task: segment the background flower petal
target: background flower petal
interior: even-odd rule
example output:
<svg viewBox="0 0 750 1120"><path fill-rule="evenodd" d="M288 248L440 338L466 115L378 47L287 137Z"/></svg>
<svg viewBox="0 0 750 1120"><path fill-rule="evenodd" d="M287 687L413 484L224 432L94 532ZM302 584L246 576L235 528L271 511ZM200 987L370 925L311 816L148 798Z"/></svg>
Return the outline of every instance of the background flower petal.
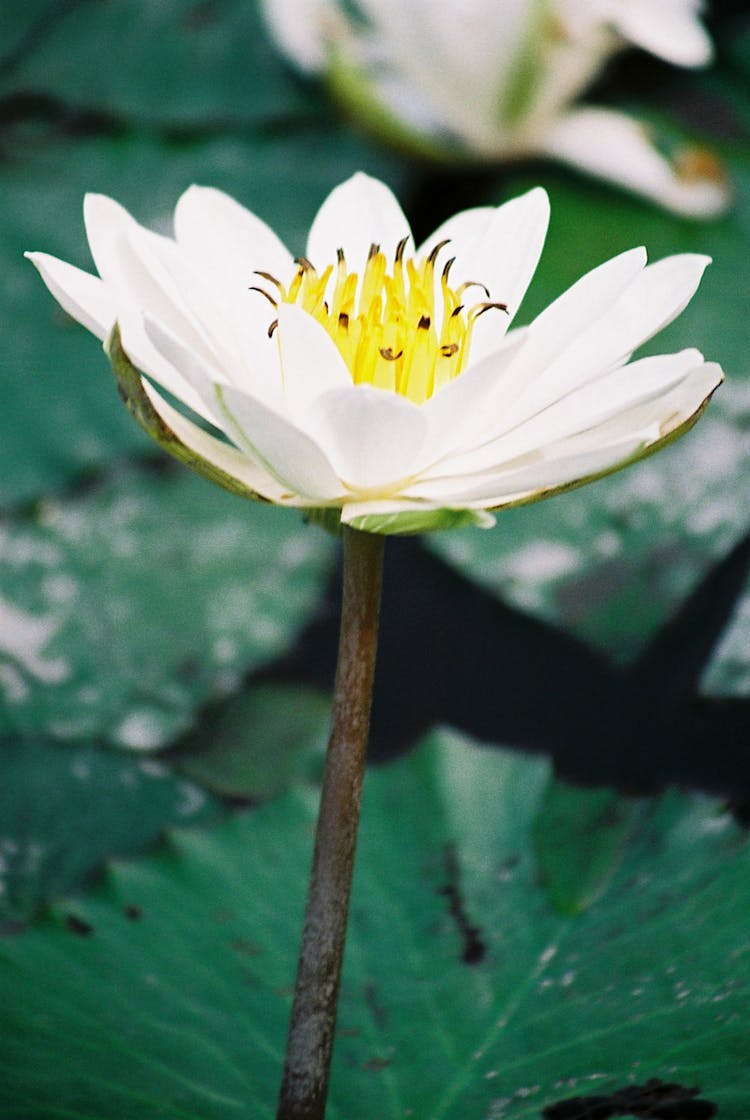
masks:
<svg viewBox="0 0 750 1120"><path fill-rule="evenodd" d="M541 150L548 155L649 198L671 210L690 217L707 218L721 214L727 207L730 200L729 186L716 160L686 161L683 168L679 162L672 163L657 150L645 125L618 111L594 107L585 107L563 115L542 138Z"/></svg>

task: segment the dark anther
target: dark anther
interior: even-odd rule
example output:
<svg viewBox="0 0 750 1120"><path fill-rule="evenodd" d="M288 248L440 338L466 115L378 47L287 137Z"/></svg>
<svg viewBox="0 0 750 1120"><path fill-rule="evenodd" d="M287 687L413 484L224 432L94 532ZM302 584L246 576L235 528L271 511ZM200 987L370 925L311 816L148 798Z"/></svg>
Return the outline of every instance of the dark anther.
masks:
<svg viewBox="0 0 750 1120"><path fill-rule="evenodd" d="M493 309L497 309L507 313L508 309L506 304L501 302L487 302L479 305L476 305L474 309L475 313L475 318L478 318L488 310Z"/></svg>
<svg viewBox="0 0 750 1120"><path fill-rule="evenodd" d="M343 264L345 263L345 256L343 248L337 248L336 253L338 263Z"/></svg>
<svg viewBox="0 0 750 1120"><path fill-rule="evenodd" d="M311 262L304 256L294 258L295 262L303 272L311 271L315 272L315 269Z"/></svg>
<svg viewBox="0 0 750 1120"><path fill-rule="evenodd" d="M417 329L428 329L431 325L431 321L430 316L426 315L422 315L417 325Z"/></svg>
<svg viewBox="0 0 750 1120"><path fill-rule="evenodd" d="M455 257L451 257L446 263L443 268L442 273L442 280L447 281L450 270L456 259Z"/></svg>
<svg viewBox="0 0 750 1120"><path fill-rule="evenodd" d="M455 317L459 315L464 310L464 305L458 305L451 314L451 317Z"/></svg>
<svg viewBox="0 0 750 1120"><path fill-rule="evenodd" d="M258 292L264 296L271 304L275 308L279 307L275 299L265 290L258 286L250 286L248 290Z"/></svg>
<svg viewBox="0 0 750 1120"><path fill-rule="evenodd" d="M407 235L399 241L396 250L395 255L395 259L398 263L402 260L405 249L409 239Z"/></svg>
<svg viewBox="0 0 750 1120"><path fill-rule="evenodd" d="M398 353L394 354L391 348L381 348L379 350L380 355L386 360L391 361L395 361L403 356L403 349L398 351Z"/></svg>
<svg viewBox="0 0 750 1120"><path fill-rule="evenodd" d="M267 272L259 270L254 270L254 274L274 284L277 288L281 289L281 285L279 281L271 274Z"/></svg>
<svg viewBox="0 0 750 1120"><path fill-rule="evenodd" d="M440 347L441 354L446 357L451 357L458 352L459 348L458 344L454 342L454 343L444 345Z"/></svg>
<svg viewBox="0 0 750 1120"><path fill-rule="evenodd" d="M273 335L278 326L278 319L274 319L269 326L267 332L269 339L272 338Z"/></svg>
<svg viewBox="0 0 750 1120"><path fill-rule="evenodd" d="M487 287L483 283L475 281L467 281L461 285L459 290L462 292L466 290L471 287L476 286L482 288L486 295L489 300L490 293Z"/></svg>
<svg viewBox="0 0 750 1120"><path fill-rule="evenodd" d="M349 325L349 316L347 313L341 312L338 318L338 322L339 326L345 330L347 330Z"/></svg>
<svg viewBox="0 0 750 1120"><path fill-rule="evenodd" d="M376 243L372 243L369 250L368 255L368 260L372 260L377 256L380 251L380 245Z"/></svg>
<svg viewBox="0 0 750 1120"><path fill-rule="evenodd" d="M450 243L450 239L445 239L437 244L430 253L428 257L429 262L434 265L434 264L439 253L446 245Z"/></svg>

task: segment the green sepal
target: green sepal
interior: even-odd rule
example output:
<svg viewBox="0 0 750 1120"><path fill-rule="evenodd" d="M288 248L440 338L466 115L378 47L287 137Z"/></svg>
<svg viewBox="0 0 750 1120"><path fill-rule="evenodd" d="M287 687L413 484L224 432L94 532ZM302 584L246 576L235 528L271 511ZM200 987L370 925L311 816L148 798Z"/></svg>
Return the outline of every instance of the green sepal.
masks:
<svg viewBox="0 0 750 1120"><path fill-rule="evenodd" d="M128 410L143 430L167 452L198 474L226 490L245 498L265 503L269 500L249 488L236 478L201 456L195 451L185 445L155 409L144 388L142 377L130 360L122 345L119 326L116 322L103 346L110 361L120 395ZM207 438L214 439L206 433Z"/></svg>
<svg viewBox="0 0 750 1120"><path fill-rule="evenodd" d="M364 514L347 522L352 528L362 531L386 535L412 535L428 532L477 526L481 528L492 528L495 523L494 517L483 510L465 509L414 509L396 513Z"/></svg>

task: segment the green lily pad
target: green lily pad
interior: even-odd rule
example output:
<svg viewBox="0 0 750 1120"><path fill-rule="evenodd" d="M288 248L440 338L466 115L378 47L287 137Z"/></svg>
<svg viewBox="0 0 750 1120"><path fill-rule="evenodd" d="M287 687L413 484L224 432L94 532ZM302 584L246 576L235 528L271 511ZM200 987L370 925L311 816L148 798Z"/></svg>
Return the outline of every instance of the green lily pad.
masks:
<svg viewBox="0 0 750 1120"><path fill-rule="evenodd" d="M14 66L6 68L5 84L27 92L58 98L77 108L88 108L145 122L222 125L284 117L305 109L311 96L294 78L268 39L256 0L162 0L157 5L149 0L110 0L106 3L82 1L58 4L54 17L32 24L33 39ZM30 22L22 6L6 16L10 31L28 28ZM103 61L102 52L107 44L109 57Z"/></svg>
<svg viewBox="0 0 750 1120"><path fill-rule="evenodd" d="M331 699L311 689L287 686L258 685L242 690L228 700L203 713L196 727L181 740L168 755L169 764L219 796L264 801L292 785L293 780L322 773L330 718Z"/></svg>
<svg viewBox="0 0 750 1120"><path fill-rule="evenodd" d="M750 580L741 596L729 625L725 631L701 680L701 693L716 697L748 697L750 693Z"/></svg>
<svg viewBox="0 0 750 1120"><path fill-rule="evenodd" d="M553 907L539 882L533 837L543 831L548 767L544 763L437 737L422 750L367 777L329 1111L331 1120L367 1115L384 1119L530 1118L559 1097L609 1091L653 1077L701 1087L725 1120L744 1120L750 1088L747 1047L750 976L748 875L750 850L730 818L711 803L672 794L653 807L630 838L606 891L585 912L566 917ZM214 1120L273 1117L310 851L315 795L302 789L209 831L175 831L159 857L114 863L100 889L57 905L35 928L0 945L0 1018L6 1031L0 1061L4 1093L0 1115L15 1120L108 1120L137 1114L140 1120ZM137 907L138 922L124 916L125 906Z"/></svg>
<svg viewBox="0 0 750 1120"><path fill-rule="evenodd" d="M536 852L540 870L540 880L554 906L563 914L574 915L589 907L604 891L624 853L626 839L637 817L637 804L607 788L585 789L576 787L559 779L551 779L536 821Z"/></svg>
<svg viewBox="0 0 750 1120"><path fill-rule="evenodd" d="M667 352L694 345L723 364L728 378L695 429L666 450L622 473L546 502L500 513L496 530L482 534L467 530L427 538L428 545L468 576L519 607L569 629L624 663L635 657L702 577L748 531L747 495L750 484L750 445L747 440L750 388L744 310L750 297L750 149L726 157L737 194L734 210L724 218L707 224L676 218L606 188L556 175L549 178L553 218L543 259L520 318L527 321L585 271L626 248L644 243L652 260L676 252L706 252L715 259L690 307L644 350Z"/></svg>
<svg viewBox="0 0 750 1120"><path fill-rule="evenodd" d="M298 512L241 501L183 470L156 471L129 469L78 497L41 504L33 517L7 522L0 551L0 681L5 693L8 719L16 729L70 738L88 735L137 750L152 750L166 744L190 725L197 708L209 699L235 691L244 674L279 655L293 640L314 610L335 549L333 539L303 522Z"/></svg>
<svg viewBox="0 0 750 1120"><path fill-rule="evenodd" d="M153 842L168 825L191 823L217 816L219 805L199 787L152 760L136 759L91 745L61 744L43 740L4 739L0 743L0 928L8 929L27 919L43 902L66 894L113 855L132 853Z"/></svg>
<svg viewBox="0 0 750 1120"><path fill-rule="evenodd" d="M91 271L82 217L82 200L88 190L116 196L144 224L167 230L178 195L194 181L227 190L270 222L296 251L303 251L307 229L326 194L339 181L362 166L397 184L400 176L395 163L371 153L347 131L290 130L281 137L267 135L176 143L131 136L72 141L45 130L41 138L17 150L1 166L0 263L4 280L0 300L0 375L3 403L0 431L4 468L0 477L0 506L28 499L116 456L142 450L149 445L120 402L98 341L67 317L46 290L33 267L22 256L24 250L44 250Z"/></svg>

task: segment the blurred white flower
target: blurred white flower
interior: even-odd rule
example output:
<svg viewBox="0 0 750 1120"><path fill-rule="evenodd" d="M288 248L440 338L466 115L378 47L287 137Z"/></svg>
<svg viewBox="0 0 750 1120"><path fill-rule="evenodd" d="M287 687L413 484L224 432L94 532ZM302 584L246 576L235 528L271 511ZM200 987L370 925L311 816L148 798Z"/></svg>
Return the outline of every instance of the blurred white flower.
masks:
<svg viewBox="0 0 750 1120"><path fill-rule="evenodd" d="M678 66L702 66L712 59L712 43L700 20L701 0L464 0L459 8L442 0L358 0L356 6L341 0L262 0L268 24L281 49L303 71L325 74L337 96L364 125L392 141L429 154L459 153L484 160L510 160L528 156L550 156L640 193L675 211L703 218L722 212L729 200L728 185L718 161L703 149L687 147L668 158L652 143L648 128L618 110L573 106L610 57L628 45L639 46Z"/></svg>
<svg viewBox="0 0 750 1120"><path fill-rule="evenodd" d="M387 186L360 173L332 191L314 219L305 257L295 259L268 226L229 197L213 189L191 187L177 203L174 240L143 229L118 203L97 194L85 198L86 228L99 278L43 253L28 254L63 307L107 344L125 401L149 433L196 470L249 497L326 512L334 519L374 532L409 532L464 523L492 524L490 510L535 500L600 476L646 455L690 426L721 379L721 370L693 349L629 362L632 352L681 312L695 292L709 258L685 253L646 267L645 249L631 249L587 274L524 329L508 330L534 273L547 229L549 202L540 187L497 208L476 208L456 214L415 250L407 220ZM213 428L214 435L167 401L163 390Z"/></svg>

